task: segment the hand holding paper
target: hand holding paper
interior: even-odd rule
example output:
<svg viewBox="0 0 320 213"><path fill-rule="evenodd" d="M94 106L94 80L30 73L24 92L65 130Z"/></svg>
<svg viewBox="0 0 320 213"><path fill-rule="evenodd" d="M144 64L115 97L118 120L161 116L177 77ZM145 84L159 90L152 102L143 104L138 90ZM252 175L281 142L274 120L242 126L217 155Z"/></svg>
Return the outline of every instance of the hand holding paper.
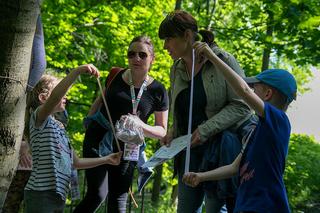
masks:
<svg viewBox="0 0 320 213"><path fill-rule="evenodd" d="M172 158L176 155L181 151L186 148L191 139L191 134L187 135L186 135L173 139L175 140L172 140L170 147L164 146L160 147L155 153L142 167L154 167L161 164L166 161Z"/></svg>

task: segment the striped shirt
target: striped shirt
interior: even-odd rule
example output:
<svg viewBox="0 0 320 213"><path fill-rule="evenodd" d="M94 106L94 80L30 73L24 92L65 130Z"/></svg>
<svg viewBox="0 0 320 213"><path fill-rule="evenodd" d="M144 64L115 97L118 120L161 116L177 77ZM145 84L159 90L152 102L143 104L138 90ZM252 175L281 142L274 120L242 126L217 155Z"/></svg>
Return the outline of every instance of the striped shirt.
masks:
<svg viewBox="0 0 320 213"><path fill-rule="evenodd" d="M39 127L35 127L36 116L37 110L32 115L30 121L30 139L33 162L33 168L28 182L24 190L47 191L54 191L60 195L64 201L68 192L70 183L72 159L70 143L65 130L61 123L50 116Z"/></svg>

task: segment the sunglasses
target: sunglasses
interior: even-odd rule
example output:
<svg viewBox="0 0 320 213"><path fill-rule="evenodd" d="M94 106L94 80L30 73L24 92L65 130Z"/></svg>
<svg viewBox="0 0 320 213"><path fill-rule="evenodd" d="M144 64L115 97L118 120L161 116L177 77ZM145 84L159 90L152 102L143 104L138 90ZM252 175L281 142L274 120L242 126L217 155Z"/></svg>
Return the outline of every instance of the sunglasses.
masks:
<svg viewBox="0 0 320 213"><path fill-rule="evenodd" d="M129 59L131 59L135 58L138 53L139 58L143 60L147 58L148 56L149 55L145 52L142 52L128 51L127 55Z"/></svg>

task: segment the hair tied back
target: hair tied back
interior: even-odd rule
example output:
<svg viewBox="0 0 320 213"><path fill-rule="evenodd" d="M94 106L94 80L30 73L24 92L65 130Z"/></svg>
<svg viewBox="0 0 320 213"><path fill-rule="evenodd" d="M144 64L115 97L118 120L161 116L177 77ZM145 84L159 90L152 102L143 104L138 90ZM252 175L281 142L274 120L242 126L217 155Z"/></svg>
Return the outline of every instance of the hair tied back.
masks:
<svg viewBox="0 0 320 213"><path fill-rule="evenodd" d="M198 32L196 34L195 41L202 41L203 39L202 35Z"/></svg>

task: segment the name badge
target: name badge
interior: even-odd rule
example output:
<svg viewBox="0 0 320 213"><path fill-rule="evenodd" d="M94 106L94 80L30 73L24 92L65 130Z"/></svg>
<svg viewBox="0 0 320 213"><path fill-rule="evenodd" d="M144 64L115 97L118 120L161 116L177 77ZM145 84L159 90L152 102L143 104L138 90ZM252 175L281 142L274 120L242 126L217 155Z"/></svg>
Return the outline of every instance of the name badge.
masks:
<svg viewBox="0 0 320 213"><path fill-rule="evenodd" d="M124 149L124 153L123 158L125 160L134 161L138 161L139 157L139 152L140 146L136 144L132 143L125 143Z"/></svg>

